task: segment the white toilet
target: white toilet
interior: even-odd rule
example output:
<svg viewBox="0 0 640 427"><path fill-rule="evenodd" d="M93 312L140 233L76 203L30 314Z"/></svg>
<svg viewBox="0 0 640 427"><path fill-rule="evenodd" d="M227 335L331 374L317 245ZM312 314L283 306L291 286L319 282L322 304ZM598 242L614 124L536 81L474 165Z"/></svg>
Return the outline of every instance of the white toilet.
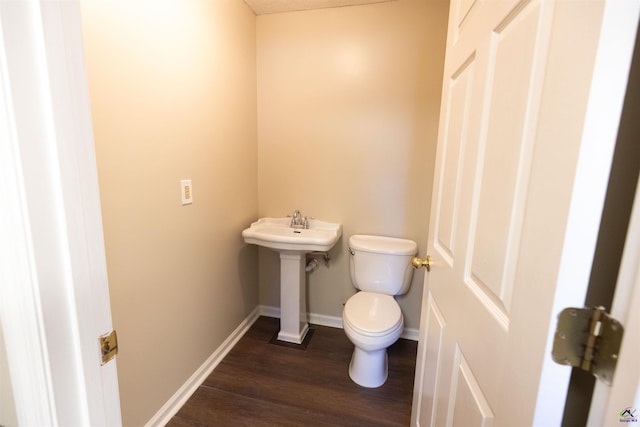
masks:
<svg viewBox="0 0 640 427"><path fill-rule="evenodd" d="M393 296L404 294L409 290L413 274L411 260L417 253L417 244L410 240L378 236L362 235L352 235L349 240L350 264L350 274L353 285L360 290L346 302L343 313L343 327L347 336L355 346L349 369L349 375L354 382L364 387L372 388L381 386L387 380L387 348L400 338L403 328L403 317L399 306Z"/></svg>

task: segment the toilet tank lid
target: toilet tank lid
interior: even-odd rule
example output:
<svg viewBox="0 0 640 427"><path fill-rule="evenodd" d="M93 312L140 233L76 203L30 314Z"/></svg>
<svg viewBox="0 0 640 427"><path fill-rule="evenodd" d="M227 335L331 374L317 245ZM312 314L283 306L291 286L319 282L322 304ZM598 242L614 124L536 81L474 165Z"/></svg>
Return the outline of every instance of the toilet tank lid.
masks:
<svg viewBox="0 0 640 427"><path fill-rule="evenodd" d="M349 239L349 247L354 250L377 253L380 253L396 255L415 255L417 252L417 244L412 240L382 236L364 235L352 235Z"/></svg>

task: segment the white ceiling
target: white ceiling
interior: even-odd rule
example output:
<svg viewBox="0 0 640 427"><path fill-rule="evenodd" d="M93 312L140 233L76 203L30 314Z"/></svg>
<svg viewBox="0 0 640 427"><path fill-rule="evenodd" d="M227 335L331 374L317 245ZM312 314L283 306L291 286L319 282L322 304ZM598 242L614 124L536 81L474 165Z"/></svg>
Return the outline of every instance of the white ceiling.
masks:
<svg viewBox="0 0 640 427"><path fill-rule="evenodd" d="M244 0L252 9L258 15L294 11L314 9L339 7L383 2L395 0Z"/></svg>

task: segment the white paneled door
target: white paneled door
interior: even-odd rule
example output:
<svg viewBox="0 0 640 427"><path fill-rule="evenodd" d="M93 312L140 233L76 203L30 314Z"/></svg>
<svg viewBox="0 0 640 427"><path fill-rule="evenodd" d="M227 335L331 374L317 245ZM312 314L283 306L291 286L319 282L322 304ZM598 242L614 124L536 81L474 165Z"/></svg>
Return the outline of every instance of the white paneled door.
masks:
<svg viewBox="0 0 640 427"><path fill-rule="evenodd" d="M423 426L467 426L560 425L570 369L552 363L550 354L556 314L565 306L582 306L593 256L638 21L638 1L451 0L428 249L433 265L425 280L412 424Z"/></svg>

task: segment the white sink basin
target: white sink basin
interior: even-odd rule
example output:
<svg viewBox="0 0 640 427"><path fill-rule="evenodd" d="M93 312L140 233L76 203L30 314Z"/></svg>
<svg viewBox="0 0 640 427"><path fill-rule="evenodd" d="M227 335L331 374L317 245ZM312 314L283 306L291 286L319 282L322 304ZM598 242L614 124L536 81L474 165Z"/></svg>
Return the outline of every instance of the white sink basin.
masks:
<svg viewBox="0 0 640 427"><path fill-rule="evenodd" d="M309 219L309 229L290 228L291 218L262 218L255 222L248 228L242 231L242 235L246 243L262 246L281 252L292 252L305 253L317 251L326 252L331 249L342 235L342 225L338 224Z"/></svg>

